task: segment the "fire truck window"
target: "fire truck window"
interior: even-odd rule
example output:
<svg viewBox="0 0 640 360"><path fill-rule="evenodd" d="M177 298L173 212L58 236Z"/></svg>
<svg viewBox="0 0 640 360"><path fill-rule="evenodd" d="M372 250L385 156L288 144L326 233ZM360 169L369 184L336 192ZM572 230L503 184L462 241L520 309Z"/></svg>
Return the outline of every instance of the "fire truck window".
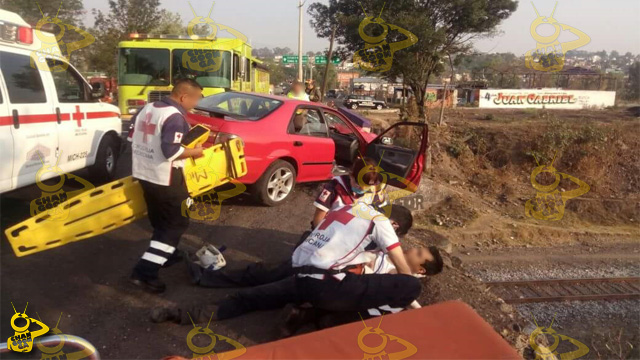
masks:
<svg viewBox="0 0 640 360"><path fill-rule="evenodd" d="M9 101L14 104L37 103L46 103L46 97L42 81L39 70L31 66L30 57L28 56L4 52L0 52L0 62L2 65L1 70L7 86Z"/></svg>
<svg viewBox="0 0 640 360"><path fill-rule="evenodd" d="M240 71L240 60L238 55L234 53L233 58L233 81L237 81L239 77Z"/></svg>
<svg viewBox="0 0 640 360"><path fill-rule="evenodd" d="M251 80L251 74L252 70L251 63L249 59L246 59L245 62L245 76L244 81L246 82L250 82Z"/></svg>
<svg viewBox="0 0 640 360"><path fill-rule="evenodd" d="M64 71L51 71L59 102L63 103L74 102L83 102L88 100L87 91L84 81L80 77L72 68L67 65ZM50 68L56 68L56 67L64 69L64 63L58 60L51 59L47 59L47 62Z"/></svg>
<svg viewBox="0 0 640 360"><path fill-rule="evenodd" d="M195 80L203 87L231 88L231 56L230 52L226 51L206 49L177 49L172 52L173 61L172 62L172 80L174 84L176 80L183 78L187 78Z"/></svg>
<svg viewBox="0 0 640 360"><path fill-rule="evenodd" d="M119 55L119 85L135 85L148 86L146 85L166 86L170 84L170 53L168 49L121 48Z"/></svg>

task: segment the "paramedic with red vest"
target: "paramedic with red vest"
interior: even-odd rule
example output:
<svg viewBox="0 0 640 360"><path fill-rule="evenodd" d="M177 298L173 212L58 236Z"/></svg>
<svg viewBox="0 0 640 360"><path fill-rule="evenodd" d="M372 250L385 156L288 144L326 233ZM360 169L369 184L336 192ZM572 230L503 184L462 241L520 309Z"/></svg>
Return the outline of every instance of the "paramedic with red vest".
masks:
<svg viewBox="0 0 640 360"><path fill-rule="evenodd" d="M148 291L158 293L163 292L167 286L158 278L159 269L177 259L176 247L181 237L188 228L189 220L181 214L181 204L189 197L183 174L184 159L190 157L198 157L202 155L202 147L191 149L182 147L182 139L189 131L190 127L185 118L188 111L194 108L202 97L202 87L192 79L177 80L170 96L160 101L148 104L136 115L133 131L129 136L132 143L132 176L141 182L149 218L153 231L149 248L144 253L133 270L131 277L132 283Z"/></svg>

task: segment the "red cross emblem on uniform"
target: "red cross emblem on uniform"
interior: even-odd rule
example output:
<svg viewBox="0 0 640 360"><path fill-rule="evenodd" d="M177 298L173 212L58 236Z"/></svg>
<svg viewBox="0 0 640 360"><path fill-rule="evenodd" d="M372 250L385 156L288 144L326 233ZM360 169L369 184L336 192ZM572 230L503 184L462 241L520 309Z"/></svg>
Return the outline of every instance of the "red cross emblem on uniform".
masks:
<svg viewBox="0 0 640 360"><path fill-rule="evenodd" d="M138 126L138 130L143 132L143 141L146 145L148 135L153 135L155 132L156 128L156 124L151 123L151 113L147 113L143 122L142 120Z"/></svg>
<svg viewBox="0 0 640 360"><path fill-rule="evenodd" d="M84 112L83 114L80 110L80 106L76 106L76 111L77 112L73 113L73 120L76 120L77 122L78 127L80 127L82 126L81 121L82 121L84 117Z"/></svg>
<svg viewBox="0 0 640 360"><path fill-rule="evenodd" d="M346 206L336 211L331 211L328 213L323 221L317 229L318 230L323 230L330 226L333 222L337 222L336 221L345 225L352 220L355 216L351 212L351 206Z"/></svg>

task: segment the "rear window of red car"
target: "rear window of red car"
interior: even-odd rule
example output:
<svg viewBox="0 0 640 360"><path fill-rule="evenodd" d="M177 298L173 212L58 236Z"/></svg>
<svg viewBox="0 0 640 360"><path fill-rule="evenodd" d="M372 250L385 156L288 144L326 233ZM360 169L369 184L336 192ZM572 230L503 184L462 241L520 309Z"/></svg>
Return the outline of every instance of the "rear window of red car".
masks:
<svg viewBox="0 0 640 360"><path fill-rule="evenodd" d="M201 99L196 108L198 110L220 114L240 120L245 120L254 121L259 120L267 116L274 111L283 103L282 101L250 94L235 92L226 92L209 96Z"/></svg>

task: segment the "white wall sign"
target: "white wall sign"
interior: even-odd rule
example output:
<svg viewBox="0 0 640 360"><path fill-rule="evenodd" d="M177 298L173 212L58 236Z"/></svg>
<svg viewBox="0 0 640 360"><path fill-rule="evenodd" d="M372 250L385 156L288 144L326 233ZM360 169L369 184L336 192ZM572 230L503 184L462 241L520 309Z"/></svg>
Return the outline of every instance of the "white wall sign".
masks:
<svg viewBox="0 0 640 360"><path fill-rule="evenodd" d="M566 109L603 108L615 105L615 91L562 90L550 89L489 89L480 91L479 108L533 108Z"/></svg>

